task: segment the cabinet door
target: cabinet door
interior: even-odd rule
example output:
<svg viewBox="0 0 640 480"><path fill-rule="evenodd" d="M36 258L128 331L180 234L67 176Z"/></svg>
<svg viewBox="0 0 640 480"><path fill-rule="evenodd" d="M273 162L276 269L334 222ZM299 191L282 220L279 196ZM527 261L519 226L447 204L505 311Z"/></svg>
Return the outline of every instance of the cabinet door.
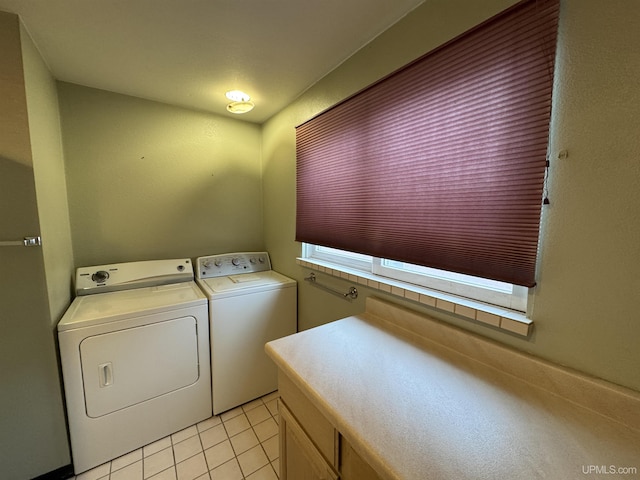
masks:
<svg viewBox="0 0 640 480"><path fill-rule="evenodd" d="M338 436L336 430L323 414L306 396L301 389L297 387L287 375L280 372L278 378L278 388L280 395L281 402L285 404L289 412L296 420L321 454L328 463L333 467L334 471L338 471L338 459L339 455L338 446Z"/></svg>
<svg viewBox="0 0 640 480"><path fill-rule="evenodd" d="M302 428L282 402L279 402L280 426L280 480L337 480L338 476L326 461Z"/></svg>
<svg viewBox="0 0 640 480"><path fill-rule="evenodd" d="M381 477L361 458L344 438L341 438L340 446L341 458L341 464L340 471L342 480L381 480Z"/></svg>

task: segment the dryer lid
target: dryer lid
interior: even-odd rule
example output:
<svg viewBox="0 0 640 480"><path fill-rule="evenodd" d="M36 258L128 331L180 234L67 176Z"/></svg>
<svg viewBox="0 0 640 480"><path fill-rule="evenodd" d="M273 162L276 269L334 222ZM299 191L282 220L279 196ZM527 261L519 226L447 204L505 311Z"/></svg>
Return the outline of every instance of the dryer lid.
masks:
<svg viewBox="0 0 640 480"><path fill-rule="evenodd" d="M110 292L99 295L80 296L75 299L60 321L57 327L59 332L143 315L148 315L200 305L206 308L207 298L194 282L181 283L156 286L123 291Z"/></svg>

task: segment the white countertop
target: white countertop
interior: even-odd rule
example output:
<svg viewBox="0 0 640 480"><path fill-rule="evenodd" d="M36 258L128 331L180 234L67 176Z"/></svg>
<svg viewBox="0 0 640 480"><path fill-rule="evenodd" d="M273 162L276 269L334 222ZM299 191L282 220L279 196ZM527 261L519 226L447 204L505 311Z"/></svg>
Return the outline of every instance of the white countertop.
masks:
<svg viewBox="0 0 640 480"><path fill-rule="evenodd" d="M267 350L280 369L298 385L367 462L385 479L561 479L598 478L595 468L636 467L636 475L623 474L619 478L640 478L640 430L635 422L640 408L640 396L635 392L590 379L574 378L580 374L561 371L556 365L541 366L539 361L424 317L431 330L455 343L445 345L398 327L398 323L388 323L379 316L381 312L398 311L392 306L374 298L371 312L369 300L366 313L334 322L268 343ZM573 399L595 393L598 398L614 398L613 414L594 411L593 402L580 405ZM571 399L561 396L564 387L560 385L557 390L545 388L545 381L572 385ZM530 379L530 369L522 368L524 381L518 377L518 367L534 363L540 379ZM509 361L512 371L508 373L495 367L500 363L496 358ZM487 356L479 360L468 355L472 351ZM630 424L624 424L627 412L632 410ZM607 390L599 396L599 389ZM606 478L617 478L613 473Z"/></svg>

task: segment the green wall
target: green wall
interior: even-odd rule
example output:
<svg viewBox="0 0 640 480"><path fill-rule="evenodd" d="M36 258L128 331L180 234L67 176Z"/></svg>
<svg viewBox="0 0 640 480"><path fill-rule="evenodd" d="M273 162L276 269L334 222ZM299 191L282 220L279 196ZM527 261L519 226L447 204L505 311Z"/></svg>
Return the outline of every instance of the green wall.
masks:
<svg viewBox="0 0 640 480"><path fill-rule="evenodd" d="M56 326L68 306L72 291L72 279L74 272L74 267L69 216L67 200L67 191L56 82L25 29L22 27L22 44L30 137L41 236L45 239L42 246L52 327Z"/></svg>
<svg viewBox="0 0 640 480"><path fill-rule="evenodd" d="M0 477L7 480L21 480L37 476L69 464L70 457L56 354L55 327L70 298L70 280L73 267L67 209L55 83L26 31L15 15L0 12L0 178L0 240L16 240L28 235L42 235L43 247L1 247L0 252L0 328L0 447ZM46 181L46 187L42 189L41 181Z"/></svg>
<svg viewBox="0 0 640 480"><path fill-rule="evenodd" d="M299 327L307 328L363 311L365 297L376 294L514 347L640 391L640 322L633 302L640 291L640 154L640 120L638 116L640 61L636 47L640 42L640 11L635 0L562 0L557 77L551 135L553 158L550 181L551 205L543 211L539 283L532 296L533 336L525 339L360 286L361 297L352 304L322 292L302 280L309 273L295 264L301 246L295 242L295 126L515 2L511 0L429 0L305 92L298 99L262 126L65 83L57 83L57 100L52 80L30 40L22 41L26 93L15 95L15 78L3 71L0 92L3 108L0 164L14 179L0 190L11 198L28 195L28 203L4 204L3 218L26 219L19 232L2 231L11 237L25 229L40 229L46 242L41 250L24 249L3 259L3 268L23 272L29 264L29 278L2 276L3 334L0 350L3 412L0 439L0 470L11 478L29 478L69 463L56 361L53 327L69 301L70 278L74 267L99 263L174 257L189 257L230 251L268 249L276 269L299 280ZM19 54L17 17L1 14L3 54L12 56L1 64L6 68ZM341 289L349 285L340 279L326 279ZM565 148L570 157L559 161L554 155ZM20 312L5 310L11 300ZM55 115L58 101L62 121Z"/></svg>
<svg viewBox="0 0 640 480"><path fill-rule="evenodd" d="M554 106L551 131L550 205L543 212L538 283L532 297L531 315L536 328L528 340L358 285L362 295L353 305L314 288L302 280L308 272L294 263L301 252L301 246L294 241L295 219L295 126L515 2L503 1L435 0L423 4L319 82L263 126L265 241L277 269L299 280L299 327L307 328L364 310L364 297L376 294L536 355L640 391L640 349L636 348L640 334L640 320L635 303L640 291L640 159L640 117L636 114L640 99L640 58L636 48L640 41L640 10L635 0L567 0L562 2ZM348 284L343 280L324 278L343 290ZM568 159L555 159L560 150L568 150Z"/></svg>
<svg viewBox="0 0 640 480"><path fill-rule="evenodd" d="M75 266L155 259L190 257L234 251L263 249L262 208L262 180L260 151L261 133L260 126L219 116L66 83L58 83L59 90Z"/></svg>

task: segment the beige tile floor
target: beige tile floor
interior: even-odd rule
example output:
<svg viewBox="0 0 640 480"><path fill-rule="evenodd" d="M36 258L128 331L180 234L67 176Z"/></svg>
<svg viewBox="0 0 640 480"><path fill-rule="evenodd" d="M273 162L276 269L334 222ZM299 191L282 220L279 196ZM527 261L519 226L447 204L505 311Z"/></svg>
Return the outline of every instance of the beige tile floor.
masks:
<svg viewBox="0 0 640 480"><path fill-rule="evenodd" d="M279 469L279 444L277 402L278 394L275 392L217 416L208 419L72 478L79 480L277 480Z"/></svg>

